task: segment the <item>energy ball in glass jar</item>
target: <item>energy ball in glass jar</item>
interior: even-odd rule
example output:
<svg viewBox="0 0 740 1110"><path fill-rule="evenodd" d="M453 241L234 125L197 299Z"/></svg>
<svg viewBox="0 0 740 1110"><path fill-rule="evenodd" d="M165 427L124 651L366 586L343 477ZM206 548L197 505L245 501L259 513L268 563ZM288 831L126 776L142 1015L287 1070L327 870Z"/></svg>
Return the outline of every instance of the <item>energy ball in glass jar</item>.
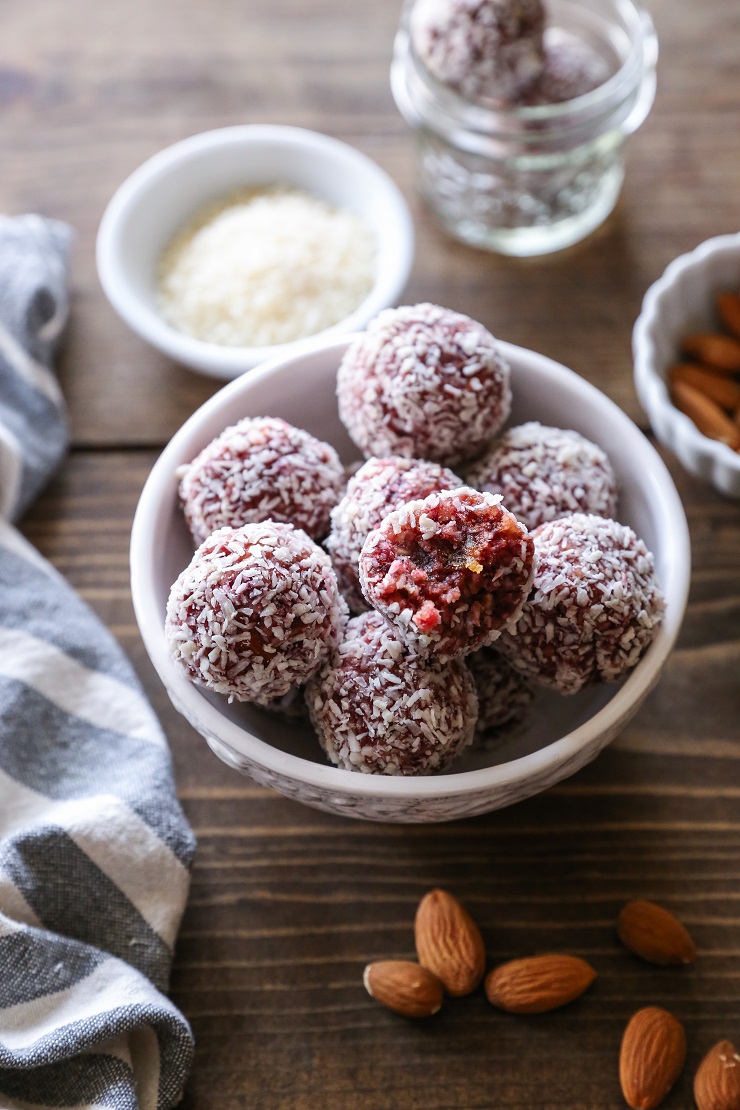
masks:
<svg viewBox="0 0 740 1110"><path fill-rule="evenodd" d="M338 371L337 390L340 416L355 443L366 456L401 456L435 461L446 467L474 457L503 425L511 408L509 369L493 336L479 323L460 313L426 303L382 311L348 347Z"/></svg>
<svg viewBox="0 0 740 1110"><path fill-rule="evenodd" d="M522 675L565 694L574 694L591 683L617 681L635 666L653 639L664 610L664 602L655 575L653 555L629 527L594 515L575 514L542 525L532 533L538 562L531 592L513 634L505 633L497 644Z"/></svg>
<svg viewBox="0 0 740 1110"><path fill-rule="evenodd" d="M359 557L366 537L392 510L409 501L423 498L435 491L460 487L464 483L451 471L434 462L393 456L388 458L371 458L350 478L344 495L331 513L331 529L325 545L331 556L344 595L352 611L360 612L368 607L359 585Z"/></svg>
<svg viewBox="0 0 740 1110"><path fill-rule="evenodd" d="M239 701L252 701L265 706L307 681L335 649L347 619L347 611L328 555L303 532L288 524L267 521L217 530L198 549L171 589L167 607L165 633L173 657L195 683Z"/></svg>
<svg viewBox="0 0 740 1110"><path fill-rule="evenodd" d="M604 451L575 431L551 427L533 421L508 429L467 472L467 482L475 489L501 494L506 507L531 530L552 519L576 512L612 517L616 512L617 486L613 469Z"/></svg>
<svg viewBox="0 0 740 1110"><path fill-rule="evenodd" d="M202 450L192 462L178 471L180 498L186 520L196 543L200 543L220 527L236 527L270 519L295 525L317 541L328 533L330 511L341 495L344 484L344 471L336 451L328 444L278 418L260 417L244 419L227 429Z"/></svg>
<svg viewBox="0 0 740 1110"><path fill-rule="evenodd" d="M397 628L399 637L418 653L442 660L468 654L495 641L504 628L515 625L530 589L534 568L534 544L528 532L501 503L501 497L464 488L434 493L422 500L410 502L389 514L366 539L360 558L360 583L366 599Z"/></svg>
<svg viewBox="0 0 740 1110"><path fill-rule="evenodd" d="M542 71L532 84L522 91L517 98L517 103L523 106L540 106L564 103L591 92L605 82L611 75L610 68L602 56L586 43L563 32L554 30L545 34L544 63Z"/></svg>
<svg viewBox="0 0 740 1110"><path fill-rule="evenodd" d="M545 15L542 0L416 0L410 15L411 38L418 57L437 81L453 89L466 99L510 103L539 76L543 67L543 38Z"/></svg>
<svg viewBox="0 0 740 1110"><path fill-rule="evenodd" d="M344 636L331 660L309 684L305 693L310 715L322 747L332 763L347 770L386 775L428 775L445 769L472 742L478 710L474 682L463 661L456 660L441 666L423 661L400 640L394 628L374 611L350 619Z"/></svg>

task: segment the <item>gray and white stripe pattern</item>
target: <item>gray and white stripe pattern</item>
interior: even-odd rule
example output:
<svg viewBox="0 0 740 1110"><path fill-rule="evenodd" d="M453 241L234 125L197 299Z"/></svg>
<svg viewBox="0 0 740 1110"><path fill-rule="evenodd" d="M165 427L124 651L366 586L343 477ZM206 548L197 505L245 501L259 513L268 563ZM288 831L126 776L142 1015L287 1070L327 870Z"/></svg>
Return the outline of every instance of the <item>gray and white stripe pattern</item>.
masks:
<svg viewBox="0 0 740 1110"><path fill-rule="evenodd" d="M67 314L66 266L69 232L65 225L33 216L0 218L0 522L0 1105L5 1110L34 1110L41 1107L165 1110L179 1102L192 1057L192 1037L185 1019L165 996L175 938L187 896L194 840L175 796L169 752L162 731L122 651L84 602L10 523L32 500L67 447L64 407L50 361Z"/></svg>

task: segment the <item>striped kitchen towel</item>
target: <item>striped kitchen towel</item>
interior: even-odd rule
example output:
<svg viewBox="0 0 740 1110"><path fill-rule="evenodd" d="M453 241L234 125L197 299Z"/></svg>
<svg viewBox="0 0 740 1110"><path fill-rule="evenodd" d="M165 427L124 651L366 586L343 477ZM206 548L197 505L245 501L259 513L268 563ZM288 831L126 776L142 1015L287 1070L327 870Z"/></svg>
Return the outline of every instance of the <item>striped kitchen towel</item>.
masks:
<svg viewBox="0 0 740 1110"><path fill-rule="evenodd" d="M165 996L176 934L187 896L194 840L175 796L170 757L163 733L122 651L85 603L10 523L29 504L65 451L66 435L62 398L49 364L66 316L66 257L70 231L65 225L35 216L0 218L0 748L0 1107L9 1110L45 1107L163 1110L179 1102L192 1057L192 1035L184 1018Z"/></svg>

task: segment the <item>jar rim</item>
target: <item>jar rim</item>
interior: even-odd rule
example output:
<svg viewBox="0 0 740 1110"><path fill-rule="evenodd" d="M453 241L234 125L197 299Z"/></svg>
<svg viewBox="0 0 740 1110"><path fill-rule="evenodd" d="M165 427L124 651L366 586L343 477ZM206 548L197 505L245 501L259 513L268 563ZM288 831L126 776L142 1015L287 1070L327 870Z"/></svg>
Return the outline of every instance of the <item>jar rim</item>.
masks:
<svg viewBox="0 0 740 1110"><path fill-rule="evenodd" d="M510 139L515 136L523 142L541 141L546 130L549 140L585 130L600 131L617 125L626 133L636 129L644 120L654 98L654 74L658 51L657 36L649 13L639 0L614 0L615 8L624 20L631 47L621 64L606 80L592 90L564 102L538 105L498 105L469 100L434 77L417 54L410 31L410 15L414 0L406 0L395 40L391 82L397 106L409 124L420 123L447 134L464 130L474 134ZM641 104L629 105L636 91L652 73L653 82Z"/></svg>

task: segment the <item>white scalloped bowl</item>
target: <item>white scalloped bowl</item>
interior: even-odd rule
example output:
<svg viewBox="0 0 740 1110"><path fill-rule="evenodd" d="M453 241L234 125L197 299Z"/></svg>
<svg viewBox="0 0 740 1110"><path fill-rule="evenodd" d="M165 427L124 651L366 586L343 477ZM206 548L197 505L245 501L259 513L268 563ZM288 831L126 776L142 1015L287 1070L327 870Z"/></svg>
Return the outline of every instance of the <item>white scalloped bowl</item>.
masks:
<svg viewBox="0 0 740 1110"><path fill-rule="evenodd" d="M704 242L695 249L671 262L661 277L647 291L633 333L634 377L638 397L660 442L673 451L686 469L695 476L709 480L723 494L740 499L740 455L725 444L704 436L689 418L672 404L666 379L666 371L671 364L678 361L681 337L694 331L717 330L714 297L718 292L740 290L740 233L715 237Z"/></svg>
<svg viewBox="0 0 740 1110"><path fill-rule="evenodd" d="M644 658L619 686L595 686L567 699L546 691L539 696L530 728L509 737L493 750L483 747L469 749L445 774L418 778L365 775L337 768L327 763L309 726L283 719L250 704L232 703L193 684L171 657L162 627L170 586L193 555L193 545L178 505L176 471L228 425L245 416L276 415L333 444L345 463L359 457L338 417L335 389L336 371L349 340L343 338L292 358L271 362L231 382L207 402L177 432L153 468L143 490L133 524L131 547L131 581L135 612L146 649L172 701L224 762L279 792L319 809L361 818L395 822L431 822L476 815L525 799L566 777L594 758L620 731L657 681L679 630L686 603L690 562L689 538L683 509L670 475L652 445L618 407L581 377L539 354L503 343L500 347L511 366L514 397L513 424L532 419L574 429L601 444L611 458L620 484L620 519L632 526L654 552L658 577L666 599L666 616Z"/></svg>

